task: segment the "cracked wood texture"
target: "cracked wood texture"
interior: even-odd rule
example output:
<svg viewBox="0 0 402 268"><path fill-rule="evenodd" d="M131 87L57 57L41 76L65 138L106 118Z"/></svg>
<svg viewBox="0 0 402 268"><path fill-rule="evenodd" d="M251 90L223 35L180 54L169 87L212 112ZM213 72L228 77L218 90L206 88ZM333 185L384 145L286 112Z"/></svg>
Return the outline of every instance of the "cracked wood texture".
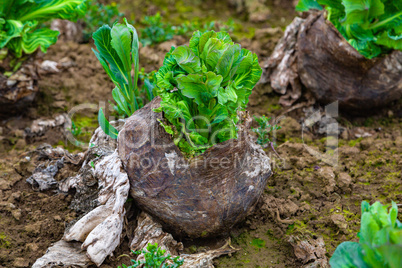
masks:
<svg viewBox="0 0 402 268"><path fill-rule="evenodd" d="M160 98L155 98L152 102L136 112L127 120L125 125L119 134L118 143L119 154L130 181L130 192L139 207L147 212L160 222L165 229L181 237L204 237L224 233L230 230L233 225L242 220L250 213L265 187L267 181L272 173L268 158L262 149L251 140L245 125L239 126L239 137L235 140L230 140L213 146L201 155L187 160L173 142L171 135L167 134L157 120L163 120L162 113L156 113L152 110L160 106Z"/></svg>
<svg viewBox="0 0 402 268"><path fill-rule="evenodd" d="M351 111L367 111L374 108L384 106L392 101L402 98L402 51L394 51L388 55L371 59L367 59L356 51L342 36L336 28L329 22L325 18L323 14L313 14L303 23L299 32L297 44L297 53L298 71L302 84L312 91L318 101L324 104L327 104L338 100L341 109Z"/></svg>

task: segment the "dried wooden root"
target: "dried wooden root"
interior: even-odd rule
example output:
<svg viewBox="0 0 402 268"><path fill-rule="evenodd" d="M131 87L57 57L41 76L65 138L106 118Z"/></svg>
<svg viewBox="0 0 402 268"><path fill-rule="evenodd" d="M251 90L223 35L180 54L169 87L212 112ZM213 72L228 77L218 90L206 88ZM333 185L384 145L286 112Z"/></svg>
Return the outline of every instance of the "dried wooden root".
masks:
<svg viewBox="0 0 402 268"><path fill-rule="evenodd" d="M127 199L130 186L127 175L122 168L122 164L118 156L117 150L114 153L104 158L95 165L95 175L98 179L101 190L99 194L98 200L101 205L83 217L68 230L62 238L67 241L79 241L83 242L82 249L87 249L87 256L98 266L103 263L104 259L113 252L115 248L119 245L123 228L125 211L124 206Z"/></svg>
<svg viewBox="0 0 402 268"><path fill-rule="evenodd" d="M232 253L238 251L230 247L228 243L218 249L210 250L205 252L194 254L179 254L179 252L183 250L183 243L175 241L171 234L164 232L161 225L153 220L151 216L144 212L142 212L138 218L138 225L134 232L134 238L130 244L130 248L135 251L145 249L150 242L152 244L157 243L160 248L166 250L165 254L169 254L174 257L177 256L184 258L183 268L192 268L196 267L203 268L213 268L213 259L223 255ZM143 254L139 255L137 260L144 260Z"/></svg>
<svg viewBox="0 0 402 268"><path fill-rule="evenodd" d="M137 227L134 232L134 237L130 244L130 248L135 251L146 249L148 243L155 244L153 243L158 243L158 246L163 249L166 250L166 254L169 254L173 256L178 256L179 252L183 250L183 243L175 241L172 235L163 231L161 225L155 221L153 219L149 214L143 212L139 215L138 220ZM143 259L143 255L141 255L137 258Z"/></svg>
<svg viewBox="0 0 402 268"><path fill-rule="evenodd" d="M86 256L85 252L81 248L81 243L77 242L68 242L61 240L57 242L47 250L45 255L38 259L36 261L31 268L56 267L87 267L92 263L90 259Z"/></svg>
<svg viewBox="0 0 402 268"><path fill-rule="evenodd" d="M220 256L230 254L236 252L237 250L230 247L229 243L226 243L225 245L218 249L208 251L195 254L185 254L179 255L185 259L185 261L182 267L183 268L214 268L213 262L213 258L214 259Z"/></svg>

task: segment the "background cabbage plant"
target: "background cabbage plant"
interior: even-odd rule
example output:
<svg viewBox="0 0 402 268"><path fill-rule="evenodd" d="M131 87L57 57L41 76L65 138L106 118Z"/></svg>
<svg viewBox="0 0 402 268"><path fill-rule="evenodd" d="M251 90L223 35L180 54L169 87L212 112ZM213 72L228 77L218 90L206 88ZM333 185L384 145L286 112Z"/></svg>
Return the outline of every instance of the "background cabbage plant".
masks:
<svg viewBox="0 0 402 268"><path fill-rule="evenodd" d="M46 27L43 23L47 22L53 19L60 18L58 19L76 20L79 16L83 16L86 11L86 0L0 0L0 48L6 48L10 51L17 57L21 57L23 52L27 54L31 54L39 48L45 53L48 47L56 42L59 33Z"/></svg>

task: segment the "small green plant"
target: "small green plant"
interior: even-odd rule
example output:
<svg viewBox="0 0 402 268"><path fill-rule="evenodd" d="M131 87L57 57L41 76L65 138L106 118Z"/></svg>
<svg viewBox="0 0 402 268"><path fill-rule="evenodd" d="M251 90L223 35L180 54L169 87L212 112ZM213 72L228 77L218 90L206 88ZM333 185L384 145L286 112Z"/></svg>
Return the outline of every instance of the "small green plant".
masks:
<svg viewBox="0 0 402 268"><path fill-rule="evenodd" d="M94 0L88 0L88 11L82 19L85 24L83 31L83 38L85 43L91 38L93 31L94 33L97 29L105 24L112 25L123 17L124 14L119 12L119 7L114 1L109 5L102 4Z"/></svg>
<svg viewBox="0 0 402 268"><path fill-rule="evenodd" d="M197 31L193 35L188 46L180 46L176 48L172 48L170 52L166 54L163 65L156 74L157 80L157 93L162 99L159 111L163 111L169 125L162 124L167 132L173 135L176 145L189 157L203 152L213 145L230 139L237 138L237 125L239 119L236 113L240 110L245 110L248 100L253 88L260 78L262 71L258 63L257 55L252 53L248 50L241 48L239 44L234 44L227 33L210 31L203 33Z"/></svg>
<svg viewBox="0 0 402 268"><path fill-rule="evenodd" d="M300 0L296 8L297 11L306 11L310 9L315 9L322 10L324 5L328 13L327 19L333 24L350 44L365 57L370 59L389 52L393 49L402 50L402 0Z"/></svg>
<svg viewBox="0 0 402 268"><path fill-rule="evenodd" d="M29 54L33 53L39 48L45 53L49 46L56 43L59 32L52 30L45 26L45 23L57 18L69 20L75 20L80 16L84 15L87 7L85 0L5 0L0 0L0 49L4 48L13 53L15 57L20 58L23 53Z"/></svg>
<svg viewBox="0 0 402 268"><path fill-rule="evenodd" d="M166 257L165 255L166 251L159 248L157 243L153 244L149 243L146 250L137 251L132 253L138 255L143 253L146 261L140 261L130 260L134 265L127 266L123 264L122 267L119 266L119 268L134 268L143 265L142 267L147 268L176 268L182 266L185 261L178 256L174 258L172 258L169 253Z"/></svg>
<svg viewBox="0 0 402 268"><path fill-rule="evenodd" d="M197 20L188 21L176 26L163 22L159 11L156 15L152 16L145 16L141 23L147 26L140 30L140 41L144 47L145 46L155 44L170 40L176 35L189 36L193 32L197 30L203 33L204 32L212 30L218 30L222 31L231 32L234 30L235 25L234 21L230 19L226 22L217 22L213 21L202 23Z"/></svg>
<svg viewBox="0 0 402 268"><path fill-rule="evenodd" d="M251 130L257 134L257 144L259 144L263 146L269 143L271 143L270 136L271 131L273 131L281 129L281 127L277 125L272 125L268 122L272 119L264 116L258 117L254 116L255 121L259 124L259 128L254 128Z"/></svg>
<svg viewBox="0 0 402 268"><path fill-rule="evenodd" d="M145 16L141 23L148 26L140 30L141 38L141 42L143 46L159 43L172 39L176 32L175 27L170 24L162 22L162 18L159 12L153 16Z"/></svg>
<svg viewBox="0 0 402 268"><path fill-rule="evenodd" d="M331 267L336 268L350 268L354 267L365 268L377 267L388 268L398 268L402 267L402 223L397 219L398 211L396 203L392 201L392 208L388 211L387 206L377 202L370 206L368 202L363 201L361 205L361 212L362 210L360 231L358 234L359 242L344 242L338 246L330 260Z"/></svg>
<svg viewBox="0 0 402 268"><path fill-rule="evenodd" d="M75 137L79 136L82 132L82 131L81 127L77 126L74 121L72 121L72 125L70 129L69 130L72 134Z"/></svg>
<svg viewBox="0 0 402 268"><path fill-rule="evenodd" d="M139 75L139 61L138 48L139 44L136 29L124 19L125 24L115 23L112 29L107 25L100 27L93 35L96 47L99 51L93 50L98 59L106 72L116 86L112 92L113 98L117 104L117 110L121 112L126 116L130 116L141 107L138 101L139 92L137 83ZM98 121L103 131L112 138L117 139L118 133L117 129L110 124L106 118L102 109L99 110Z"/></svg>

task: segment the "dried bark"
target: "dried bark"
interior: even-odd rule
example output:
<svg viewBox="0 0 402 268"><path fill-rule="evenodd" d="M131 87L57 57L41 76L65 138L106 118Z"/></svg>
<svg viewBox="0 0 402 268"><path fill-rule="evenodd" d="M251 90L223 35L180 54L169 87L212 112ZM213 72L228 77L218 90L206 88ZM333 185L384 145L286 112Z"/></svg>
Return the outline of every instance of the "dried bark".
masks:
<svg viewBox="0 0 402 268"><path fill-rule="evenodd" d="M0 118L8 116L16 113L22 110L32 103L38 91L37 81L39 77L37 67L33 59L23 64L21 68L16 72L9 77L7 77L2 73L0 73Z"/></svg>
<svg viewBox="0 0 402 268"><path fill-rule="evenodd" d="M385 56L372 59L367 59L354 49L331 23L326 20L323 13L312 14L304 21L296 18L292 24L288 26L284 37L280 41L265 67L266 81L270 81L274 90L291 98L288 102L281 98L281 104L289 106L300 97L300 82L313 94L316 100L323 104L339 101L339 109L357 113L364 113L375 108L382 107L402 97L402 51L395 51ZM297 33L296 46L294 46L296 33Z"/></svg>
<svg viewBox="0 0 402 268"><path fill-rule="evenodd" d="M163 227L177 235L193 237L208 236L227 232L233 225L246 217L255 205L266 184L268 178L272 174L268 158L262 149L251 140L245 125L239 126L238 139L226 141L210 148L200 156L190 159L186 159L174 143L171 136L160 126L158 119L163 120L161 113L156 113L152 110L159 106L160 98L157 98L129 118L119 135L118 150L131 184L130 192L139 207L150 214L161 223Z"/></svg>
<svg viewBox="0 0 402 268"><path fill-rule="evenodd" d="M301 25L305 20L297 17L296 17L286 29L284 35L280 40L274 50L274 51L266 63L264 67L265 72L263 77L263 81L270 81L272 89L278 93L282 94L279 103L284 106L290 106L301 97L302 89L297 69L297 56L296 49L297 37Z"/></svg>

